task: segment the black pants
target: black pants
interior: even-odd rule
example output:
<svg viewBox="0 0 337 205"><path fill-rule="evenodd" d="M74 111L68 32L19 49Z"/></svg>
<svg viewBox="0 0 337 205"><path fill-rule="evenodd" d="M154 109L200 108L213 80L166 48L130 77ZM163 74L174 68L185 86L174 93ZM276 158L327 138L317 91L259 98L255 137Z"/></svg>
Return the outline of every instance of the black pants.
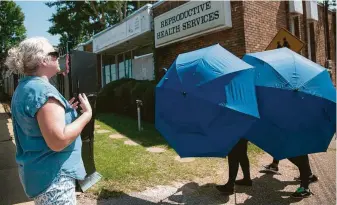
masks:
<svg viewBox="0 0 337 205"><path fill-rule="evenodd" d="M301 183L301 187L308 189L309 183L309 176L313 175L312 174L312 173L309 161L308 155L303 155L301 156L289 158L287 159L290 161L299 168ZM277 165L279 164L279 160L277 160L273 159L273 163Z"/></svg>
<svg viewBox="0 0 337 205"><path fill-rule="evenodd" d="M244 139L241 139L234 147L228 156L229 172L229 177L228 184L234 186L235 181L238 173L239 165L240 164L244 177L244 179L250 179L250 168L248 156L247 151L248 141Z"/></svg>

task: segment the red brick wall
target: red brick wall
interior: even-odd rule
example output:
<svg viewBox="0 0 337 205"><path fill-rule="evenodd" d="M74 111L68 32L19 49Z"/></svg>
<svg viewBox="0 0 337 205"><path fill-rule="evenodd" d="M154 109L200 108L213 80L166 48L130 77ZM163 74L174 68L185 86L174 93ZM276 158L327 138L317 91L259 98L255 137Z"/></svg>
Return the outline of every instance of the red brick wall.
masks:
<svg viewBox="0 0 337 205"><path fill-rule="evenodd" d="M245 41L246 53L248 53L264 51L280 29L281 28L289 29L288 28L287 16L288 6L287 2L283 1L243 1L244 9L244 25Z"/></svg>
<svg viewBox="0 0 337 205"><path fill-rule="evenodd" d="M326 44L326 40L324 28L324 10L322 6L318 6L318 10L319 18L318 22L315 22L315 29L316 51L316 62L322 65L322 66L326 66L327 53L325 48ZM334 31L333 18L337 18L334 16L336 15L331 12L328 13L329 34L329 38L330 38L328 42L330 45L330 55L334 65L332 71L332 75L334 83L336 83L335 75L336 69L336 38Z"/></svg>
<svg viewBox="0 0 337 205"><path fill-rule="evenodd" d="M281 27L290 30L289 22L288 3L284 1L279 2L273 1L244 1L244 26L246 53L257 52L265 50L265 49ZM318 4L318 10L319 20L314 22L315 43L315 47L310 49L315 49L316 58L312 60L323 66L325 66L327 56L325 47L324 16L323 7ZM336 13L329 12L329 23L330 37L329 41L330 45L331 59L333 61L332 78L335 84L336 82L336 36L334 31L336 28L336 21L332 21L336 19ZM305 1L303 1L303 15L299 15L299 34L298 38L306 43L301 52L302 55L308 58L308 48L306 10Z"/></svg>
<svg viewBox="0 0 337 205"><path fill-rule="evenodd" d="M246 53L264 51L281 27L289 30L289 20L290 16L288 12L288 1L231 1L232 28L185 41L181 41L170 45L155 49L154 55L156 72L161 70L161 68L169 68L178 54L198 49L218 43L238 57L242 57ZM315 46L316 58L314 61L324 66L326 57L325 44L323 7L318 4L319 21L314 23L315 37ZM329 12L330 43L331 55L333 63L333 81L336 82L336 36L335 32L336 26L336 13ZM302 40L305 44L301 52L303 56L308 57L307 32L305 1L303 1L303 15L299 15L299 34L298 38ZM168 1L153 9L154 18L155 17L185 3L184 1ZM163 75L163 72L160 72L156 79L160 79Z"/></svg>
<svg viewBox="0 0 337 205"><path fill-rule="evenodd" d="M243 2L239 1L231 1L232 24L232 28L224 30L209 34L185 41L181 41L162 47L156 49L154 54L155 62L155 68L158 73L155 79L159 80L163 75L162 68L169 68L170 66L178 55L178 54L194 50L213 45L218 43L238 57L242 57L245 53L245 42L243 28L244 30L243 19ZM187 2L177 1L168 1L154 8L153 15L154 18L159 15L179 6Z"/></svg>
<svg viewBox="0 0 337 205"><path fill-rule="evenodd" d="M311 50L315 49L316 54L316 58L312 60L321 65L325 67L326 59L327 57L325 45L326 46L325 38L326 39L324 31L324 13L323 6L318 5L318 21L314 21L315 44L315 48L311 48ZM329 11L328 18L330 35L329 38L331 58L333 67L332 70L332 79L335 85L336 83L336 33L334 32L336 28L336 13ZM300 16L300 31L301 35L300 39L306 43L302 51L302 55L309 58L308 53L308 40L306 12L305 5L305 1L303 1L303 15Z"/></svg>

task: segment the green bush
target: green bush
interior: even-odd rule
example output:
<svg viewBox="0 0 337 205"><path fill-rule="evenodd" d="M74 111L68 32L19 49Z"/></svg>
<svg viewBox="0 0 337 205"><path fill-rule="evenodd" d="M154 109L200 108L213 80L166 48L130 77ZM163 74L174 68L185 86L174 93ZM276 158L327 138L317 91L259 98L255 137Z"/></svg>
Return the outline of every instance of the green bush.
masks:
<svg viewBox="0 0 337 205"><path fill-rule="evenodd" d="M131 101L131 107L132 109L130 115L131 113L131 116L137 117L137 113L136 111L137 109L136 100L142 100L144 104L143 97L143 96L146 90L151 86L151 82L149 81L138 81L135 85L131 91L132 98Z"/></svg>
<svg viewBox="0 0 337 205"><path fill-rule="evenodd" d="M143 98L142 96L143 103L143 107L142 111L143 115L143 119L150 122L154 122L155 110L155 85L151 84L152 85L148 87L144 93Z"/></svg>
<svg viewBox="0 0 337 205"><path fill-rule="evenodd" d="M137 81L131 81L127 82L114 89L115 94L114 99L113 103L112 101L113 110L115 113L124 114L128 114L130 113L131 105L131 90L136 82Z"/></svg>
<svg viewBox="0 0 337 205"><path fill-rule="evenodd" d="M116 88L128 82L136 81L133 79L126 79L124 78L116 81L113 81L108 84L99 92L96 104L96 109L98 113L114 112L117 108L116 107L116 102L118 105L118 100L116 94L115 95Z"/></svg>
<svg viewBox="0 0 337 205"><path fill-rule="evenodd" d="M155 98L154 100L155 81L140 80L128 79L122 79L120 80L114 81L106 85L101 91L98 96L97 101L97 109L96 107L98 113L105 113L109 112L121 114L130 116L137 119L137 109L136 100L143 100L143 106L141 110L142 115L142 119L147 121L154 122L154 106Z"/></svg>

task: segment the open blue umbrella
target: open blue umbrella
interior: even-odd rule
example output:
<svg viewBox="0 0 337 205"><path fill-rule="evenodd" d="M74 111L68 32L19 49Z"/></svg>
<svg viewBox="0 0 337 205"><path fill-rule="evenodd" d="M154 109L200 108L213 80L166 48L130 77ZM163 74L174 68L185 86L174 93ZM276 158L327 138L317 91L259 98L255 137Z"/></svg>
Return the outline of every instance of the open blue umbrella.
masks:
<svg viewBox="0 0 337 205"><path fill-rule="evenodd" d="M257 107L254 83L254 72L253 67L239 59L219 45L219 44L179 55L156 87L156 94L155 98L156 102L155 125L158 130L181 157L222 157L226 156L259 116Z"/></svg>
<svg viewBox="0 0 337 205"><path fill-rule="evenodd" d="M243 59L246 62L255 67L255 77L256 89L260 118L254 125L247 138L252 142L260 147L277 159L281 159L313 153L326 151L336 130L336 90L331 81L328 71L323 67L296 53L286 48L273 50L250 54L246 54Z"/></svg>

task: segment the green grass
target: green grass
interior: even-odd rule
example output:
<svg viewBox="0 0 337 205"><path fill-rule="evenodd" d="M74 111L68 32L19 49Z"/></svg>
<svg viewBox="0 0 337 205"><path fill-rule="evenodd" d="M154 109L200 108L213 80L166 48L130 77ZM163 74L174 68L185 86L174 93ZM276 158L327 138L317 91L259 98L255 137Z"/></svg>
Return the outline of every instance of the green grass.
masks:
<svg viewBox="0 0 337 205"><path fill-rule="evenodd" d="M137 121L130 118L113 114L105 114L97 116L96 125L100 125L100 129L106 129L111 131L111 133L105 134L95 134L95 142L94 146L95 160L96 167L98 172L103 175L103 179L91 189L92 193L100 198L116 196L133 191L141 191L151 186L169 184L174 181L193 180L197 178L211 177L221 181L222 175L217 174L219 170L224 170L227 164L220 158L197 158L194 162L182 163L175 160L176 152L170 148L165 140L156 130L153 124L143 123L144 130L140 133L137 129ZM163 153L151 153L146 151L146 148L151 146L161 147L168 150ZM249 149L251 159L262 151L255 146L250 144ZM110 139L108 136L113 133L120 133L126 136L126 139ZM132 146L124 145L124 141L128 138L142 145L140 146Z"/></svg>

